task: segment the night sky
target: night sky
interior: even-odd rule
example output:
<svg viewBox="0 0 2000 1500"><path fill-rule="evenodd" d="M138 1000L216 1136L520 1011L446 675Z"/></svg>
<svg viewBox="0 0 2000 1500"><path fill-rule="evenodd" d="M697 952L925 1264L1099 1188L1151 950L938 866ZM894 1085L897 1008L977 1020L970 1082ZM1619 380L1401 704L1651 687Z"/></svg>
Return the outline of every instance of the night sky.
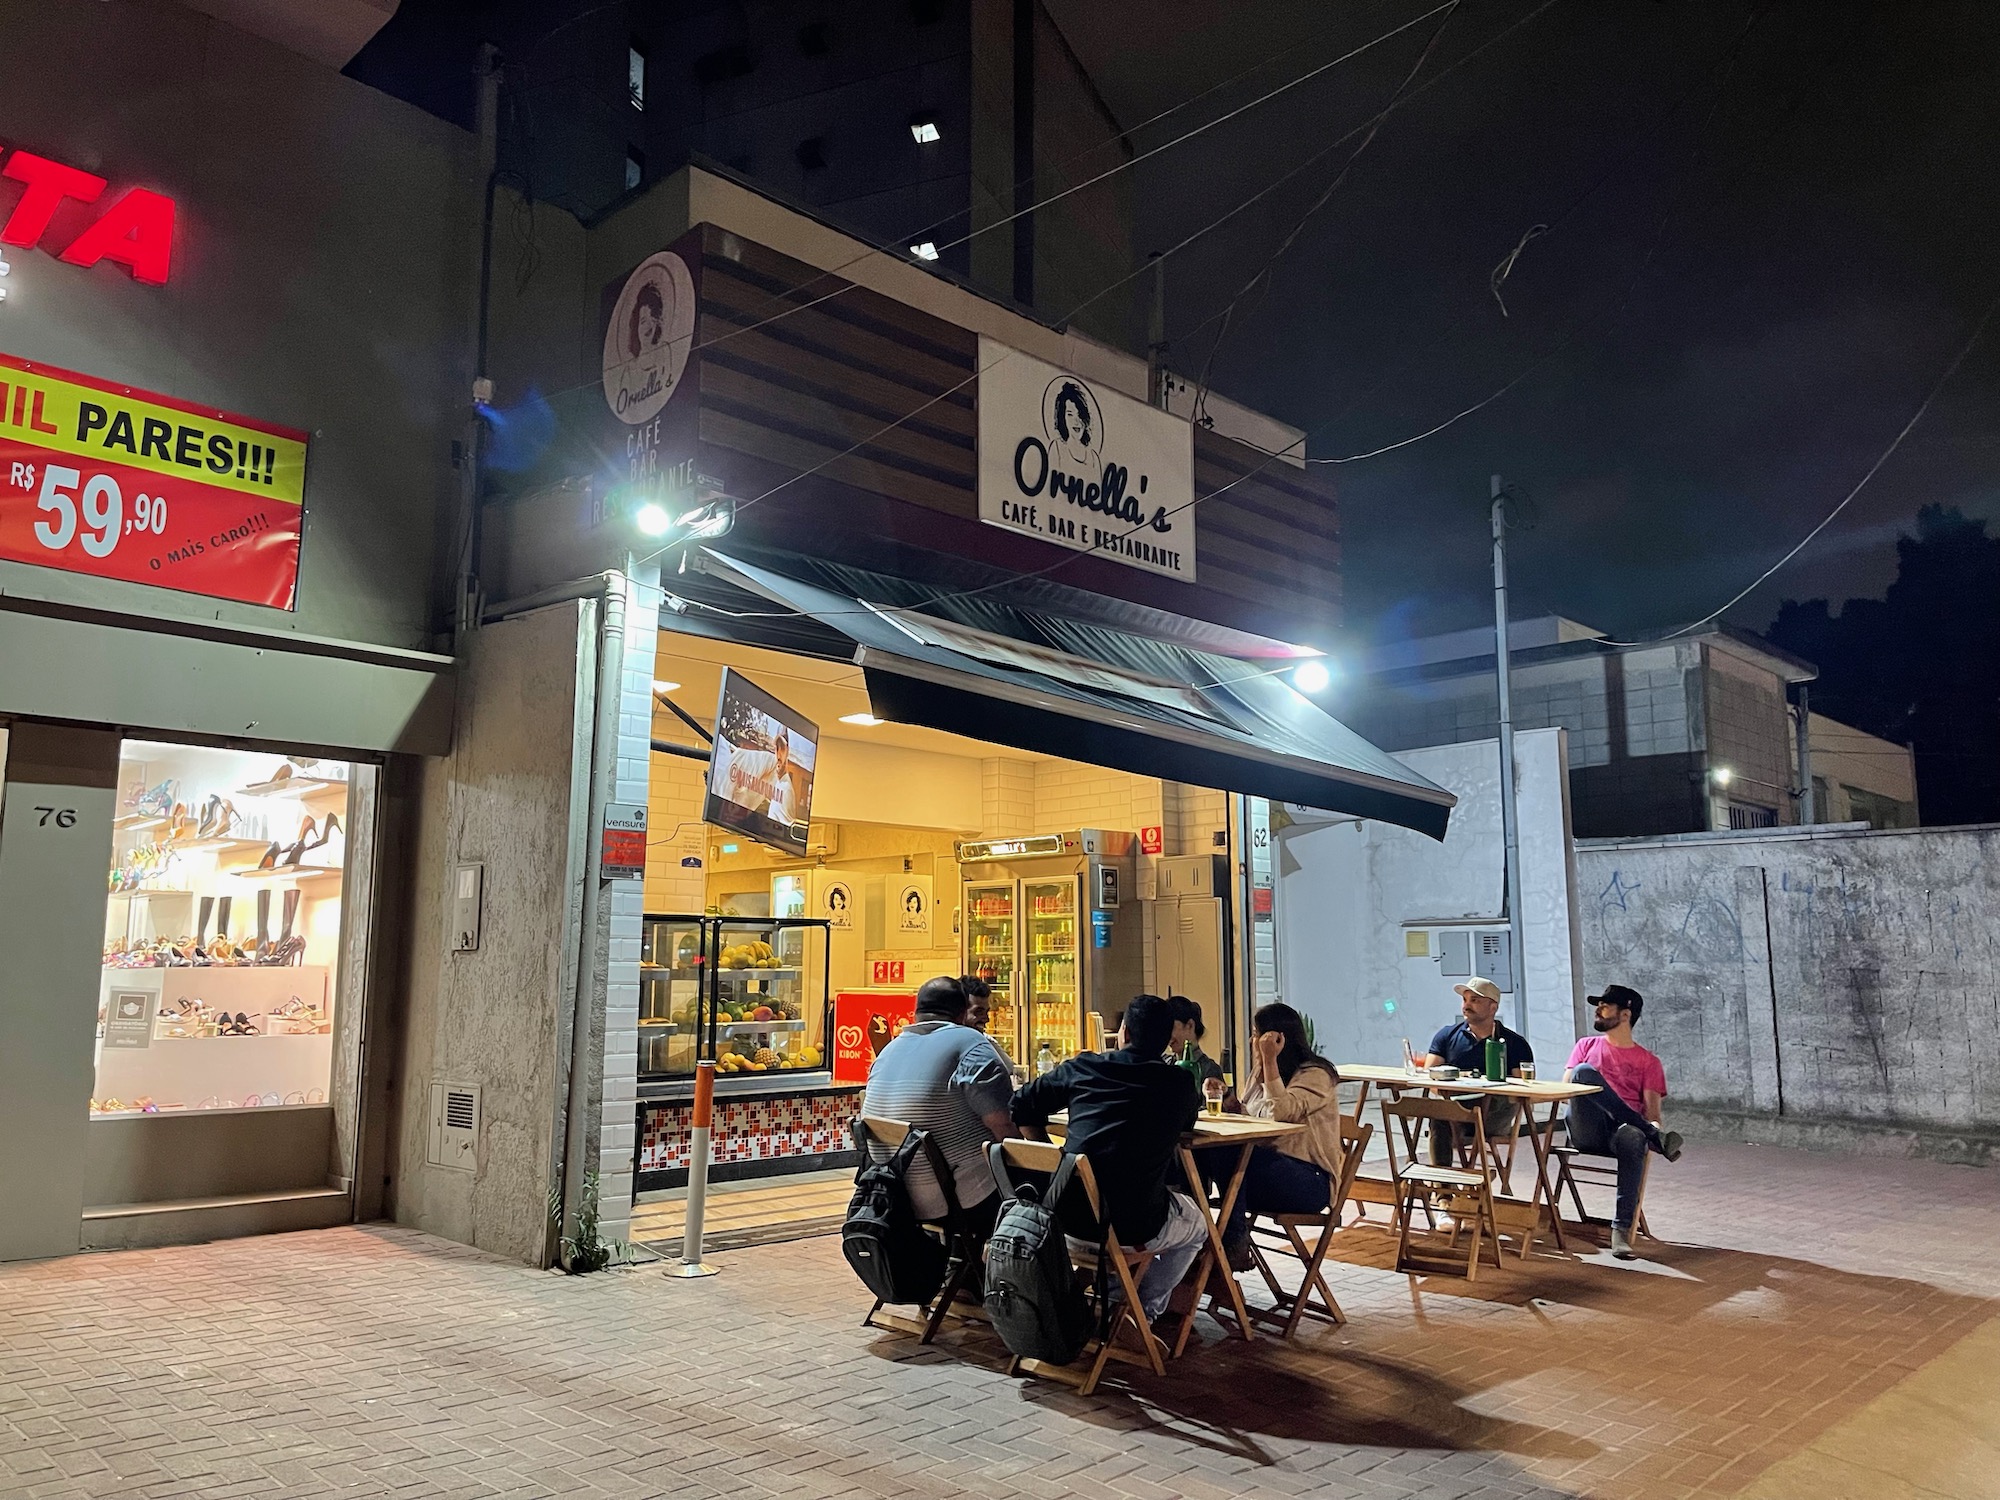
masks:
<svg viewBox="0 0 2000 1500"><path fill-rule="evenodd" d="M1352 454L1423 431L1547 358L1507 395L1445 433L1388 456L1341 467L1350 627L1380 637L1490 620L1486 476L1499 470L1531 497L1513 555L1518 615L1559 611L1619 634L1660 632L1709 612L1778 558L1849 489L1902 426L2000 289L2000 203L1991 168L2000 126L2000 5L1694 0L1463 0L1416 85L1499 39L1395 114L1275 272L1269 291L1245 300L1212 368L1215 388L1316 431L1314 456ZM1320 34L1258 74L1136 137L1142 149L1431 8L1434 0L1333 7L1307 0L1164 0L1106 5L1050 0L1050 9L1128 127L1297 39ZM1894 573L1894 539L1927 501L2000 516L1992 401L2000 370L2000 318L1897 455L1827 534L1729 617L1760 629L1784 597L1875 595ZM1141 250L1173 243L1382 108L1442 17L1141 168ZM1176 258L1170 277L1170 334L1210 319L1339 170L1344 149ZM1493 268L1535 223L1555 226L1520 256L1500 312L1487 285ZM1176 341L1174 364L1198 371L1213 325Z"/></svg>

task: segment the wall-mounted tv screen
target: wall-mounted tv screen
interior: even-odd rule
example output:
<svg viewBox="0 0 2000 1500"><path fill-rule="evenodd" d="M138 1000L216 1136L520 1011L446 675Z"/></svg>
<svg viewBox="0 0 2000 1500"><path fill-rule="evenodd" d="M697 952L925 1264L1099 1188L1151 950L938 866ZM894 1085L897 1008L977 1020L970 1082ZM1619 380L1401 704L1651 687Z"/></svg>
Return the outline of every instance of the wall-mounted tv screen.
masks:
<svg viewBox="0 0 2000 1500"><path fill-rule="evenodd" d="M817 743L817 725L731 669L724 669L703 812L704 822L738 832L795 856L806 854Z"/></svg>

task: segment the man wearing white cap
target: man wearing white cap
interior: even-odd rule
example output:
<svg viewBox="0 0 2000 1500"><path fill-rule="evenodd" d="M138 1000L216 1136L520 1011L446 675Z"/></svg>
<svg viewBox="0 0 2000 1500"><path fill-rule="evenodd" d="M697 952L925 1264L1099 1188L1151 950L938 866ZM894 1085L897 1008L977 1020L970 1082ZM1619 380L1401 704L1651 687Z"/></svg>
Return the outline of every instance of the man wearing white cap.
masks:
<svg viewBox="0 0 2000 1500"><path fill-rule="evenodd" d="M1524 1064L1533 1064L1533 1051L1527 1039L1498 1021L1502 995L1493 980L1473 976L1453 986L1461 1001L1463 1018L1438 1030L1423 1061L1425 1066L1449 1065L1471 1074L1483 1074L1487 1040L1499 1037L1505 1049L1504 1076L1515 1077ZM1513 1131L1516 1101L1489 1095L1483 1101L1486 1133L1490 1141ZM1434 1120L1429 1145L1433 1165L1449 1165L1454 1134L1461 1131L1469 1143L1470 1126L1450 1127Z"/></svg>

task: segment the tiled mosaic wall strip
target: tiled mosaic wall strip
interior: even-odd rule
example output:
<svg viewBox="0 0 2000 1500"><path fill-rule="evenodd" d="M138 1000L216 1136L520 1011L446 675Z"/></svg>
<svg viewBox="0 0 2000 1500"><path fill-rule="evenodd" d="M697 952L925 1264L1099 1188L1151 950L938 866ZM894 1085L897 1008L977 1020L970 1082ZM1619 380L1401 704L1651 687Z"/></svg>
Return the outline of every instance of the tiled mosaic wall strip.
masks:
<svg viewBox="0 0 2000 1500"><path fill-rule="evenodd" d="M848 1150L852 1142L850 1122L859 1110L861 1094L857 1092L744 1101L716 1101L712 1139L712 1161L736 1162L822 1154ZM640 1147L641 1172L686 1168L689 1164L693 1106L684 1103L650 1107L645 1111Z"/></svg>

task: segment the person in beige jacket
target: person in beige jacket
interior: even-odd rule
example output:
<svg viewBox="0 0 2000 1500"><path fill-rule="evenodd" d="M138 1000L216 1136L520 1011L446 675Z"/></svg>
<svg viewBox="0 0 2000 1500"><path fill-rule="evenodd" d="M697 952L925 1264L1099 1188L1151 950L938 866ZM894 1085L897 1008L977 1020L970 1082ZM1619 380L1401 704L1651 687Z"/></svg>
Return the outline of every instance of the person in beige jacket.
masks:
<svg viewBox="0 0 2000 1500"><path fill-rule="evenodd" d="M1327 1209L1331 1185L1343 1165L1337 1070L1310 1048L1301 1016L1290 1005L1275 1003L1259 1008L1253 1016L1252 1076L1242 1099L1246 1114L1304 1125L1305 1129L1254 1149L1223 1237L1232 1270L1249 1269L1249 1217L1254 1213L1309 1213Z"/></svg>

